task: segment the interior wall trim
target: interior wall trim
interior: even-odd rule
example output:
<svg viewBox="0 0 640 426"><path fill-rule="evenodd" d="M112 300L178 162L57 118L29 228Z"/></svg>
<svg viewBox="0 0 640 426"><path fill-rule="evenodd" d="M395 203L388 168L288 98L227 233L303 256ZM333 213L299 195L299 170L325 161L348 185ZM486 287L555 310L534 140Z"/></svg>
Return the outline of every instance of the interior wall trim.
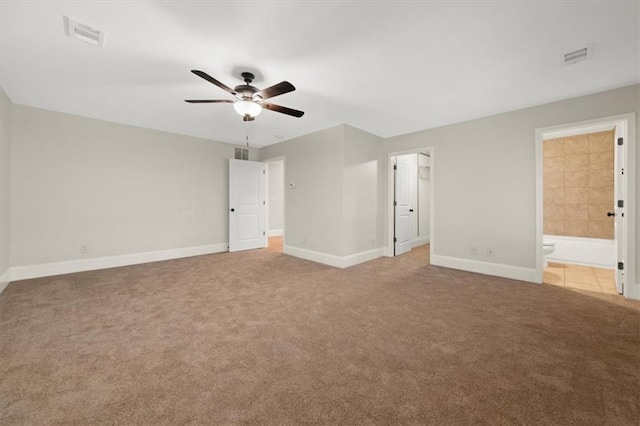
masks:
<svg viewBox="0 0 640 426"><path fill-rule="evenodd" d="M412 240L412 248L415 248L420 246L425 245L430 243L430 237L427 236L427 237L418 238L414 240Z"/></svg>
<svg viewBox="0 0 640 426"><path fill-rule="evenodd" d="M431 254L431 264L435 266L441 266L454 269L507 278L517 280L540 284L537 278L537 272L536 268L528 268L502 264L486 262L475 260Z"/></svg>
<svg viewBox="0 0 640 426"><path fill-rule="evenodd" d="M0 292L1 294L10 282L11 280L11 268L9 268L1 275L0 276Z"/></svg>
<svg viewBox="0 0 640 426"><path fill-rule="evenodd" d="M14 281L79 272L104 269L139 264L196 256L224 252L228 251L228 242L223 243L182 248L121 255L77 260L22 266L12 267L10 270L10 281Z"/></svg>
<svg viewBox="0 0 640 426"><path fill-rule="evenodd" d="M267 233L269 237L276 236L282 236L283 234L283 230L281 229L277 229L279 230L271 230L267 231Z"/></svg>
<svg viewBox="0 0 640 426"><path fill-rule="evenodd" d="M292 246L284 245L282 253L334 267L343 269L384 256L384 248L378 248L350 255L346 256L339 256L311 250L301 248Z"/></svg>

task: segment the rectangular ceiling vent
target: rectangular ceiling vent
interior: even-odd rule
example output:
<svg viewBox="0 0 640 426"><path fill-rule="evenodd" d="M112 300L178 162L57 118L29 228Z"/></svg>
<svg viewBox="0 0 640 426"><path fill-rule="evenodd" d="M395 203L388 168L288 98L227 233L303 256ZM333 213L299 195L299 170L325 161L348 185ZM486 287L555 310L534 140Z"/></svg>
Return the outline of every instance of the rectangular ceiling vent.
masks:
<svg viewBox="0 0 640 426"><path fill-rule="evenodd" d="M237 160L249 160L249 150L245 148L237 148L236 146L234 153L234 158Z"/></svg>
<svg viewBox="0 0 640 426"><path fill-rule="evenodd" d="M593 51L593 44L590 44L563 54L563 64L566 65L574 64L591 58Z"/></svg>
<svg viewBox="0 0 640 426"><path fill-rule="evenodd" d="M76 21L66 16L63 16L65 35L69 37L98 47L102 47L104 42L105 33L89 26Z"/></svg>

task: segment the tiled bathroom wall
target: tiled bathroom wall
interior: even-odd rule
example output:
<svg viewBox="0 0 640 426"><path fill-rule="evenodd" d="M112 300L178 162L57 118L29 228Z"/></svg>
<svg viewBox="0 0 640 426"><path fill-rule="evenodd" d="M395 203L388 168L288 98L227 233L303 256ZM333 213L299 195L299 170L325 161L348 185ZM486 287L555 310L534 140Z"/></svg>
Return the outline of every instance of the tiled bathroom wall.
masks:
<svg viewBox="0 0 640 426"><path fill-rule="evenodd" d="M562 138L545 140L543 144L543 174L544 234L551 235L609 239L614 239L614 217L607 217L606 213L614 210L614 130L610 131Z"/></svg>

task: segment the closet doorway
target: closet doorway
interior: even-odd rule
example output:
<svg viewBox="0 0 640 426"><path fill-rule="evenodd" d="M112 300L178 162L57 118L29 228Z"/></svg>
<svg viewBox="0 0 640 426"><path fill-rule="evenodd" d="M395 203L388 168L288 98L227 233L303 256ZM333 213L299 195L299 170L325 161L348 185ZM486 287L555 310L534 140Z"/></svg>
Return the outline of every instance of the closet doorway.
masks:
<svg viewBox="0 0 640 426"><path fill-rule="evenodd" d="M433 148L424 148L405 152L389 154L389 243L387 251L388 256L398 256L416 250L418 255L430 258L430 250L432 242L433 214Z"/></svg>

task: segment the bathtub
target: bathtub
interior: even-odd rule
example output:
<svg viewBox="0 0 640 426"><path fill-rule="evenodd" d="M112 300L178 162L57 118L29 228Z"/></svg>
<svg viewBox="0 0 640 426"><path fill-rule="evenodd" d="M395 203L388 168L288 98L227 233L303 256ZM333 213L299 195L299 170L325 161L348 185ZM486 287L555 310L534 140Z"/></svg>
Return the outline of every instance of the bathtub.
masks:
<svg viewBox="0 0 640 426"><path fill-rule="evenodd" d="M616 259L616 247L615 240L599 239L575 237L562 236L544 235L542 241L555 243L555 251L546 258L552 262L566 263L587 266L610 269L615 269Z"/></svg>

